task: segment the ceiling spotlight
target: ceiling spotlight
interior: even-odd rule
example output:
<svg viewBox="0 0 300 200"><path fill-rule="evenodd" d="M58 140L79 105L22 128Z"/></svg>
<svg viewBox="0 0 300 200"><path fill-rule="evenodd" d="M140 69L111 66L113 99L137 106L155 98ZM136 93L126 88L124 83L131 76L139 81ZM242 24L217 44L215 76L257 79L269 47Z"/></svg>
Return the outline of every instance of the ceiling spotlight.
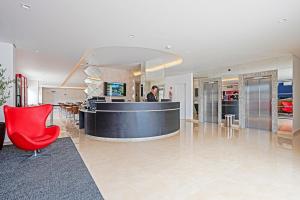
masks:
<svg viewBox="0 0 300 200"><path fill-rule="evenodd" d="M288 21L288 19L284 18L281 19L277 22L282 23L287 23Z"/></svg>
<svg viewBox="0 0 300 200"><path fill-rule="evenodd" d="M129 38L135 38L135 35L131 34L130 36L129 34Z"/></svg>
<svg viewBox="0 0 300 200"><path fill-rule="evenodd" d="M31 5L27 4L21 3L21 7L27 10L29 10L31 7Z"/></svg>
<svg viewBox="0 0 300 200"><path fill-rule="evenodd" d="M169 49L168 50L172 48L172 46L171 45L167 45L166 44L165 49Z"/></svg>

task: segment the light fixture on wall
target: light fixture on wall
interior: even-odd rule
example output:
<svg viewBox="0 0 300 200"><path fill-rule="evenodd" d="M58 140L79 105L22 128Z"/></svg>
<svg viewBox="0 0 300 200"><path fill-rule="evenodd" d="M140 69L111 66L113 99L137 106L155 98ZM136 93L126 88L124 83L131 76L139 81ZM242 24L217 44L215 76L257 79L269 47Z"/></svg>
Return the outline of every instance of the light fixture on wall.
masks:
<svg viewBox="0 0 300 200"><path fill-rule="evenodd" d="M140 76L141 75L141 71L136 71L132 73L134 74L132 75L136 76Z"/></svg>
<svg viewBox="0 0 300 200"><path fill-rule="evenodd" d="M159 65L147 68L146 67L146 72L152 72L167 68L177 65L181 64L183 61L183 59L182 58L178 58L177 60L166 63Z"/></svg>
<svg viewBox="0 0 300 200"><path fill-rule="evenodd" d="M238 81L240 79L238 78L225 78L227 79L222 79L222 82L231 81Z"/></svg>
<svg viewBox="0 0 300 200"><path fill-rule="evenodd" d="M93 78L94 79L101 79L101 74L102 76L101 69L102 68L94 66L90 66L84 69L84 73L91 79Z"/></svg>
<svg viewBox="0 0 300 200"><path fill-rule="evenodd" d="M171 45L167 45L166 44L165 49L169 50L173 47Z"/></svg>
<svg viewBox="0 0 300 200"><path fill-rule="evenodd" d="M29 10L31 7L31 5L23 3L21 3L21 7L26 10Z"/></svg>
<svg viewBox="0 0 300 200"><path fill-rule="evenodd" d="M288 21L288 19L284 18L280 19L279 18L278 23L287 23Z"/></svg>
<svg viewBox="0 0 300 200"><path fill-rule="evenodd" d="M102 95L103 91L101 85L102 85L101 74L102 76L101 70L99 67L93 66L88 66L84 71L84 72L87 76L87 77L84 81L87 86L85 93L86 93L88 97L97 96L98 96Z"/></svg>
<svg viewBox="0 0 300 200"><path fill-rule="evenodd" d="M92 80L97 81L101 81L101 79L99 78L92 77L88 77L86 78Z"/></svg>

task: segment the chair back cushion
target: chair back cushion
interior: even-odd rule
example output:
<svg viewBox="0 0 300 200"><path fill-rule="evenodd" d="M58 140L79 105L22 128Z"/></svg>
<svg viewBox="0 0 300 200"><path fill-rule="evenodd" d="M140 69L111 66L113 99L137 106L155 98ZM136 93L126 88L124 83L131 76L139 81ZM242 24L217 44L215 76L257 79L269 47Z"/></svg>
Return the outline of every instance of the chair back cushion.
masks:
<svg viewBox="0 0 300 200"><path fill-rule="evenodd" d="M52 110L52 105L48 104L43 105L30 107L16 107L4 106L5 121L7 129L8 136L9 136L15 132L17 132L25 135L31 138L37 137L43 135L43 133L46 127L46 121L48 116Z"/></svg>
<svg viewBox="0 0 300 200"><path fill-rule="evenodd" d="M283 101L282 100L282 105L285 107L292 107L293 106L293 102Z"/></svg>

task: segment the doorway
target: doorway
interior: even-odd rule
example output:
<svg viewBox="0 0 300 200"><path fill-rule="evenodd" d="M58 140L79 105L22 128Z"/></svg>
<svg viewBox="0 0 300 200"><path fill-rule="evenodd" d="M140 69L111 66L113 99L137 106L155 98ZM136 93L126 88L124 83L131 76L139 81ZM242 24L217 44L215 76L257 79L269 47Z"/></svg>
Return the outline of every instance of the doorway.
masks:
<svg viewBox="0 0 300 200"><path fill-rule="evenodd" d="M176 102L180 102L180 119L186 119L186 84L182 83L183 84L175 84L174 89L174 101Z"/></svg>
<svg viewBox="0 0 300 200"><path fill-rule="evenodd" d="M222 82L222 122L225 123L225 115L234 115L233 125L234 124L238 126L239 124L239 81L238 77L234 77L234 78L223 79Z"/></svg>
<svg viewBox="0 0 300 200"><path fill-rule="evenodd" d="M278 83L278 132L281 133L288 134L292 134L293 132L293 80L291 79L288 79L284 80L279 80ZM292 73L290 73L290 76L292 76Z"/></svg>
<svg viewBox="0 0 300 200"><path fill-rule="evenodd" d="M141 83L139 82L135 82L135 102L140 102L141 92L140 93L141 89Z"/></svg>
<svg viewBox="0 0 300 200"><path fill-rule="evenodd" d="M271 76L264 76L266 77L261 77L249 78L245 79L246 109L245 118L246 116L245 125L246 128L251 128L271 131L272 129L272 81Z"/></svg>

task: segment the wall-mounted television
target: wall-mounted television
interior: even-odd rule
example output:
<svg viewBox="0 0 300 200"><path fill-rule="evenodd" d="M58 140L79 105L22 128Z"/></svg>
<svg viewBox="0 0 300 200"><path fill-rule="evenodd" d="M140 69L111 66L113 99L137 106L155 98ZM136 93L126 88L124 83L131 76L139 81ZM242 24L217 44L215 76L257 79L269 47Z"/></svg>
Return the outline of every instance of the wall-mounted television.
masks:
<svg viewBox="0 0 300 200"><path fill-rule="evenodd" d="M104 82L104 95L107 96L126 96L126 83L112 82Z"/></svg>

